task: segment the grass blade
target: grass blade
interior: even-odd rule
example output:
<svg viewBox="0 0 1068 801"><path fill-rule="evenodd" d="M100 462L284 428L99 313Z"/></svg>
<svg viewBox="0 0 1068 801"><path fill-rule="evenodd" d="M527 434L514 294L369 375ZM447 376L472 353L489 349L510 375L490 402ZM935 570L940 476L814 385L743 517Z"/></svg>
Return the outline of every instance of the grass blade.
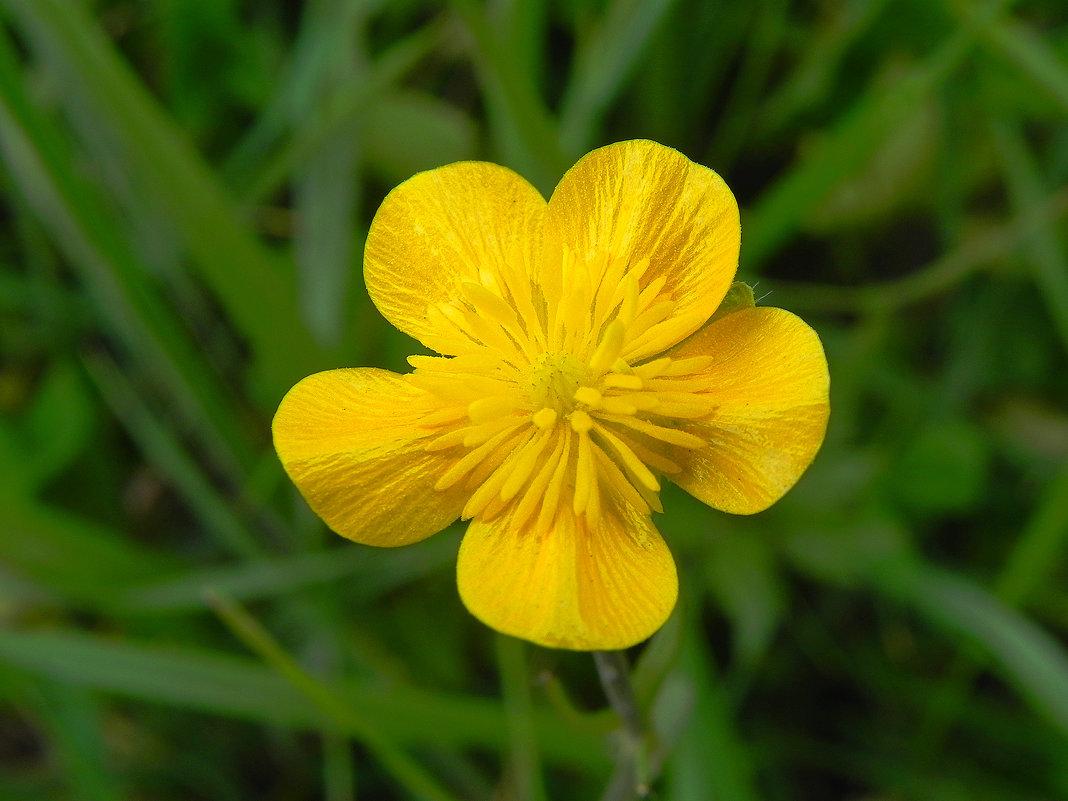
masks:
<svg viewBox="0 0 1068 801"><path fill-rule="evenodd" d="M172 408L187 422L216 466L232 475L240 475L242 465L251 462L253 450L234 421L239 417L219 385L219 378L205 362L170 307L163 302L140 267L115 220L107 214L108 203L71 168L79 160L55 125L36 110L25 93L25 82L8 41L0 35L0 149L18 188L48 230L57 246L79 272L104 327L136 360L139 370L163 392Z"/></svg>
<svg viewBox="0 0 1068 801"><path fill-rule="evenodd" d="M933 623L982 648L1004 680L1015 687L1026 700L1068 740L1068 654L1060 644L1034 623L966 579L910 561L887 565L875 575L879 587L915 608Z"/></svg>
<svg viewBox="0 0 1068 801"><path fill-rule="evenodd" d="M0 660L22 669L119 696L291 728L322 728L324 715L288 682L258 662L196 648L140 644L70 631L24 632L0 630ZM337 692L401 746L425 744L479 747L495 751L507 740L505 718L499 704L489 699L426 692L371 682L344 682ZM608 763L599 738L579 734L554 716L535 711L534 722L544 755L561 764L604 769ZM342 725L342 732L354 733Z"/></svg>
<svg viewBox="0 0 1068 801"><path fill-rule="evenodd" d="M984 29L984 40L1031 79L1061 106L1062 112L1068 109L1068 65L1049 47L1048 43L1033 31L1018 23L1008 20L1000 20Z"/></svg>
<svg viewBox="0 0 1068 801"><path fill-rule="evenodd" d="M324 719L332 723L327 729L339 728L351 732L413 797L430 801L455 801L452 795L416 762L397 746L389 736L359 708L351 705L320 681L306 672L280 645L262 625L237 603L214 592L208 594L209 603L236 636L318 708Z"/></svg>
<svg viewBox="0 0 1068 801"><path fill-rule="evenodd" d="M1066 353L1068 353L1068 264L1063 239L1052 225L1035 231L1025 248L1026 258L1032 268L1035 283L1046 304L1055 327L1060 335ZM1006 121L994 123L993 137L1009 187L1013 207L1018 216L1025 216L1028 209L1034 208L1047 191L1041 180L1038 168L1028 151L1018 127Z"/></svg>
<svg viewBox="0 0 1068 801"><path fill-rule="evenodd" d="M930 95L938 85L960 65L973 46L979 30L1013 0L992 0L978 10L970 21L887 90L881 87L874 88L834 123L821 147L799 163L763 195L748 214L743 214L745 237L742 255L748 271L758 272L763 264L796 230L800 222L813 206L826 198L839 183L862 168L874 149L884 140L888 131Z"/></svg>
<svg viewBox="0 0 1068 801"><path fill-rule="evenodd" d="M125 65L80 4L55 0L6 0L6 4L34 43L44 61L56 73L63 100L69 103L92 103L98 124L116 139L127 159L128 178L143 188L165 212L199 267L199 276L209 286L251 348L255 395L268 407L300 376L325 363L324 356L298 321L291 276L249 231L211 172Z"/></svg>
<svg viewBox="0 0 1068 801"><path fill-rule="evenodd" d="M597 30L586 39L574 60L574 65L560 109L560 141L564 152L576 159L593 145L595 126L636 69L661 21L673 6L675 0L616 0L606 11Z"/></svg>

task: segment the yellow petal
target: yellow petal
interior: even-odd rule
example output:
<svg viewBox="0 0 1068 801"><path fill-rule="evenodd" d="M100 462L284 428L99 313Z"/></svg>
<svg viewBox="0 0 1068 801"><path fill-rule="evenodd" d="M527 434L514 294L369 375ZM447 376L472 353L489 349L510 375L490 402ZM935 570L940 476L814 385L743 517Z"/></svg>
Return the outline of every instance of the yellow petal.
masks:
<svg viewBox="0 0 1068 801"><path fill-rule="evenodd" d="M733 194L715 172L691 161L677 151L650 141L636 140L609 145L587 154L565 175L549 201L545 224L547 247L571 250L580 259L586 254L608 251L609 256L636 264L648 257L649 265L640 278L641 290L664 277L663 291L676 303L670 318L693 319L669 345L674 344L695 330L715 311L736 273L740 242L739 210ZM603 267L606 260L593 259L592 266ZM560 262L554 258L546 258L546 265Z"/></svg>
<svg viewBox="0 0 1068 801"><path fill-rule="evenodd" d="M683 470L669 478L710 506L739 515L762 511L783 496L806 470L823 442L829 411L827 362L817 334L798 317L782 309L758 307L734 312L706 326L672 353L673 358L711 357L716 361L700 373L708 388L702 396L718 404L714 413L685 429L710 443L704 449L677 451L674 457Z"/></svg>
<svg viewBox="0 0 1068 801"><path fill-rule="evenodd" d="M431 395L412 386L405 377L379 369L338 369L315 374L300 381L283 399L273 421L274 445L285 469L311 507L334 531L357 542L379 546L397 546L416 542L438 532L459 517L467 493L433 490L434 484L450 464L441 454L424 452L427 431L418 427L422 418L436 410Z"/></svg>
<svg viewBox="0 0 1068 801"><path fill-rule="evenodd" d="M463 297L463 282L484 283L488 280L500 282L502 270L510 266L526 275L533 269L535 248L540 248L541 224L546 202L530 184L507 168L482 162L461 162L415 175L390 192L375 215L367 237L364 266L366 288L377 307L391 324L438 352L453 356L464 351L467 340L442 320L441 314L428 316L428 308Z"/></svg>
<svg viewBox="0 0 1068 801"><path fill-rule="evenodd" d="M487 522L473 520L461 543L458 562L458 581L460 596L471 613L495 630L547 646L580 650L624 649L647 638L665 622L677 599L677 576L673 558L649 517L627 507L621 511L613 503L605 503L597 523L591 527L582 516L574 516L569 503L563 503L550 527L539 530L533 523L516 531L506 515Z"/></svg>

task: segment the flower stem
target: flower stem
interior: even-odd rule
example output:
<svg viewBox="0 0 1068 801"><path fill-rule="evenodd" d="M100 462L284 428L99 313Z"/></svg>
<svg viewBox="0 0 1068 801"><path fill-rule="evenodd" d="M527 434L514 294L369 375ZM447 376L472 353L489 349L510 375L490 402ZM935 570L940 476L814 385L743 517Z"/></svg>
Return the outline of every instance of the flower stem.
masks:
<svg viewBox="0 0 1068 801"><path fill-rule="evenodd" d="M608 701L622 723L620 748L616 771L601 801L622 801L636 797L645 797L650 793L649 743L647 730L630 680L629 667L623 651L594 651L593 656L601 683Z"/></svg>

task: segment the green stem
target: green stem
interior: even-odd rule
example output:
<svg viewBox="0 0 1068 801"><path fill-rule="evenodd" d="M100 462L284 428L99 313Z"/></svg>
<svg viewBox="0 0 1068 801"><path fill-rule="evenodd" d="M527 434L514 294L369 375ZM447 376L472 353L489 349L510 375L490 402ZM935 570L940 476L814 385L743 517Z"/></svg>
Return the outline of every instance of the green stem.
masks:
<svg viewBox="0 0 1068 801"><path fill-rule="evenodd" d="M537 740L532 717L533 712L525 644L520 640L499 634L496 638L496 648L503 700L508 726L513 777L518 798L524 801L543 801L547 798L543 784Z"/></svg>
<svg viewBox="0 0 1068 801"><path fill-rule="evenodd" d="M616 770L601 801L622 801L636 797L646 797L650 791L649 740L642 714L630 679L629 666L623 651L594 651L593 657L606 698L622 723L622 734Z"/></svg>

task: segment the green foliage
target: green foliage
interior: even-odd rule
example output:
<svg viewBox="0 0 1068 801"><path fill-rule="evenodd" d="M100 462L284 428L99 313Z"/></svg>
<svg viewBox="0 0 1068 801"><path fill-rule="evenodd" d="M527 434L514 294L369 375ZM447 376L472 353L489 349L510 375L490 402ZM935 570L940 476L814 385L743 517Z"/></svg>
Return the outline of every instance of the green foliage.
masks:
<svg viewBox="0 0 1068 801"><path fill-rule="evenodd" d="M658 521L679 561L685 600L663 631L634 653L634 686L652 735L639 749L659 799L810 801L831 798L955 801L1068 798L1068 596L1063 589L1068 526L1068 20L1060 0L812 3L678 0L311 2L0 0L0 246L0 761L0 797L15 799L504 799L619 798L611 757L626 750L587 655L534 648L490 633L461 608L452 575L458 530L396 552L355 547L324 531L286 482L269 442L269 419L282 393L299 377L326 367L364 364L401 369L410 346L380 320L361 286L361 247L372 212L389 188L415 172L471 157L507 163L547 193L578 155L602 143L637 137L659 139L723 174L742 204L742 272L757 301L801 313L822 335L832 370L832 423L824 449L803 481L775 508L749 519L725 517L674 491Z"/></svg>

